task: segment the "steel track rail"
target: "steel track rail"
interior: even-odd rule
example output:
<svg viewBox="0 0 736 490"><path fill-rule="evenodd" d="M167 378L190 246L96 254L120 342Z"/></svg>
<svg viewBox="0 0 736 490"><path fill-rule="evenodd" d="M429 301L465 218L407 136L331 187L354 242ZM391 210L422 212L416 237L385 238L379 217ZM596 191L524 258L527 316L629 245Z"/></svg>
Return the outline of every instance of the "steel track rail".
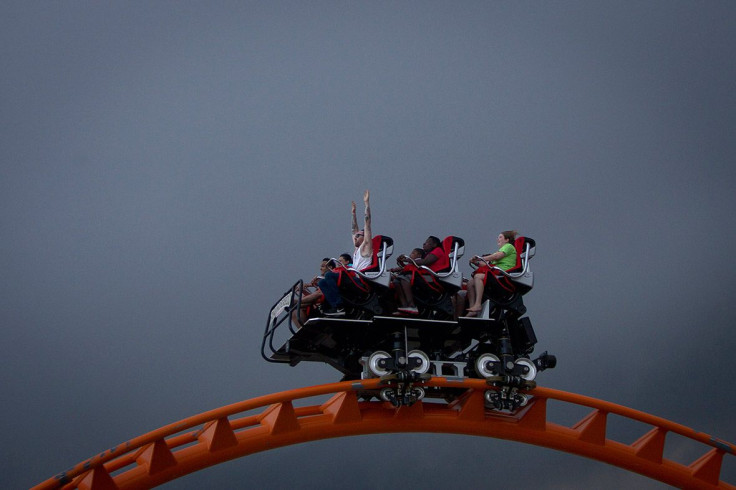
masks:
<svg viewBox="0 0 736 490"><path fill-rule="evenodd" d="M680 488L716 488L736 490L736 486L719 480L723 458L736 456L736 446L677 423L623 406L581 395L542 387L527 391L532 397L527 405L513 414L486 409L484 393L491 388L484 380L434 377L416 385L467 390L461 397L450 403L417 402L413 405L396 408L385 402L359 400L356 393L386 386L378 379L343 382L300 388L250 399L196 415L129 440L84 461L34 487L38 489L78 488L96 490L109 489L150 488L213 465L258 452L294 444L329 438L379 433L418 432L451 433L490 437L527 443L587 457L623 468ZM607 438L607 423L609 413L652 427L633 443L626 444ZM702 455L687 466L663 457L669 433L693 440L704 449ZM592 409L587 415L570 427L551 422L547 418L548 399ZM319 406L294 406L297 401L324 395L334 395Z"/></svg>

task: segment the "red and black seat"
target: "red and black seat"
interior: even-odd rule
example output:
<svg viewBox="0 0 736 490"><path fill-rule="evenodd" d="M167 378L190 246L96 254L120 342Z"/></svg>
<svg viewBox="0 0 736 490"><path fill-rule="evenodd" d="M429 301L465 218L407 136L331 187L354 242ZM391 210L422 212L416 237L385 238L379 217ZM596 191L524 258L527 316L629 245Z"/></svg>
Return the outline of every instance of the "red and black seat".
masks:
<svg viewBox="0 0 736 490"><path fill-rule="evenodd" d="M462 284L462 274L459 270L459 258L463 257L465 244L463 239L455 236L446 236L442 242L442 248L445 253L445 257L446 264L442 267L435 271L426 266L419 267L421 273L430 276L443 285L446 289L456 290L460 288Z"/></svg>
<svg viewBox="0 0 736 490"><path fill-rule="evenodd" d="M373 257L370 265L362 270L358 270L351 267L347 268L340 268L335 271L339 273L338 284L344 301L354 307L372 314L381 314L384 309L380 304L379 297L385 294L388 290L391 279L390 272L386 269L387 261L393 252L393 238L382 235L372 237L373 251Z"/></svg>
<svg viewBox="0 0 736 490"><path fill-rule="evenodd" d="M448 236L442 240L441 246L445 254L444 263L434 269L427 266L417 266L417 278L412 285L415 302L421 306L420 310L427 314L436 314L441 311L444 317L453 317L454 308L451 297L462 287L462 274L459 268L459 260L464 253L464 239L454 236Z"/></svg>
<svg viewBox="0 0 736 490"><path fill-rule="evenodd" d="M528 237L520 236L515 239L514 244L516 251L516 264L513 268L505 270L493 265L488 266L485 282L484 297L501 306L518 309L521 314L525 309L520 298L532 289L534 281L534 276L529 266L529 262L535 253L535 241Z"/></svg>

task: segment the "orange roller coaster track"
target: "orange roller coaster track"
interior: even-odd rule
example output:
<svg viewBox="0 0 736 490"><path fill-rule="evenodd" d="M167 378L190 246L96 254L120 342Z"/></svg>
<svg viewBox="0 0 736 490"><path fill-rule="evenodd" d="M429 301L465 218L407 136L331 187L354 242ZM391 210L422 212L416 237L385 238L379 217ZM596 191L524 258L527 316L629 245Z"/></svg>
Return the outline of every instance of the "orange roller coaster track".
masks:
<svg viewBox="0 0 736 490"><path fill-rule="evenodd" d="M540 387L526 392L532 396L527 405L514 413L487 410L483 393L491 388L484 380L476 379L434 377L420 384L426 387L460 388L468 391L451 403L421 402L397 408L386 402L358 400L357 392L379 389L384 384L378 379L351 381L301 388L247 400L193 416L122 443L39 484L36 489L73 488L98 490L103 489L150 488L213 465L257 452L309 441L354 435L401 432L429 432L462 434L491 437L522 442L585 456L623 468L680 488L713 488L736 489L734 485L719 480L724 456L733 457L736 453L736 446L670 421L619 405L576 394ZM670 432L688 438L703 446L703 455L688 465L684 465L664 457L665 443ZM610 413L652 427L632 444L625 444L607 438L607 418ZM550 422L547 417L548 399L592 409L582 420L569 427ZM294 407L296 400L334 394L321 405Z"/></svg>

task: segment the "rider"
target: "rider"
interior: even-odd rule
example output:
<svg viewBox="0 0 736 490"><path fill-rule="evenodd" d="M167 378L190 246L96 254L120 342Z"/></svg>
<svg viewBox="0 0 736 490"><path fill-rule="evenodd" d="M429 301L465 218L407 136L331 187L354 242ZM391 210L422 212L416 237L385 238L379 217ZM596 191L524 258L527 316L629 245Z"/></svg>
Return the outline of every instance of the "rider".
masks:
<svg viewBox="0 0 736 490"><path fill-rule="evenodd" d="M333 260L327 257L322 259L320 266L320 274L314 277L311 281L303 283L302 289L296 292L301 296L300 303L301 307L299 312L292 310L292 322L300 329L309 317L314 306L324 301L324 297L317 285L327 272L332 270L335 265Z"/></svg>
<svg viewBox="0 0 736 490"><path fill-rule="evenodd" d="M424 258L417 258L412 261L403 254L397 258L397 263L403 266L402 272L396 276L394 282L398 295L399 303L398 312L401 313L415 315L419 313L418 309L414 303L414 299L412 289L417 271L421 274L421 270L414 266L426 266L431 270L435 272L441 271L449 266L449 258L443 249L441 240L435 236L429 236L421 246L425 254Z"/></svg>
<svg viewBox="0 0 736 490"><path fill-rule="evenodd" d="M481 310L483 294L489 276L493 276L493 280L497 281L495 272L492 266L506 271L515 267L517 260L517 253L513 243L517 234L515 230L501 232L497 237L498 251L493 253L474 257L470 260L470 264L479 265L484 262L473 274L472 280L468 282L467 295L469 304L467 316L476 316ZM504 287L500 283L498 287Z"/></svg>
<svg viewBox="0 0 736 490"><path fill-rule="evenodd" d="M423 248L414 248L410 253L408 257L414 261L418 259L422 259L427 255ZM391 269L390 268L390 272L396 274L406 270L408 266L404 261L400 261L397 257L397 262L398 266Z"/></svg>
<svg viewBox="0 0 736 490"><path fill-rule="evenodd" d="M352 225L352 237L354 246L354 250L352 260L352 267L357 270L362 270L370 266L373 260L373 244L371 228L371 217L369 200L370 194L368 190L365 190L363 198L365 206L364 221L364 227L362 230L358 228L356 212L356 205L354 201L351 203ZM323 292L325 299L329 306L323 309L323 313L327 316L344 316L345 312L342 298L339 292L338 280L339 274L331 271L326 273L324 278L319 281L319 288Z"/></svg>
<svg viewBox="0 0 736 490"><path fill-rule="evenodd" d="M337 259L343 267L347 268L348 267L352 267L352 256L348 253L342 253Z"/></svg>

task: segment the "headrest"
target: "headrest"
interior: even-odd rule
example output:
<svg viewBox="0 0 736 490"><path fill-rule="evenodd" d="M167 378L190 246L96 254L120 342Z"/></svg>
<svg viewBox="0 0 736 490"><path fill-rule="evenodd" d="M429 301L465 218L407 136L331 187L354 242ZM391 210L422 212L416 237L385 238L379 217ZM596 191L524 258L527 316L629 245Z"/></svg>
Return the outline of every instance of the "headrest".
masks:
<svg viewBox="0 0 736 490"><path fill-rule="evenodd" d="M361 271L364 272L374 272L379 270L381 265L379 262L379 255L384 246L386 247L386 259L392 254L393 239L390 237L381 235L377 235L372 238L373 251L371 264L366 268Z"/></svg>
<svg viewBox="0 0 736 490"><path fill-rule="evenodd" d="M379 235L375 235L372 240L374 251L378 252L384 243L388 247L393 246L393 239L388 236Z"/></svg>
<svg viewBox="0 0 736 490"><path fill-rule="evenodd" d="M522 268L522 259L521 255L526 252L526 246L529 245L530 251L530 257L525 257L528 261L534 254L535 240L528 237L520 236L515 239L514 246L517 252L516 265L517 268Z"/></svg>
<svg viewBox="0 0 736 490"><path fill-rule="evenodd" d="M520 236L515 239L514 246L516 250L516 264L514 269L522 269L522 260L521 255L525 250L526 237Z"/></svg>
<svg viewBox="0 0 736 490"><path fill-rule="evenodd" d="M464 239L454 236L448 236L443 239L442 244L443 249L448 255L453 252L456 244L458 245L458 249L464 247Z"/></svg>

